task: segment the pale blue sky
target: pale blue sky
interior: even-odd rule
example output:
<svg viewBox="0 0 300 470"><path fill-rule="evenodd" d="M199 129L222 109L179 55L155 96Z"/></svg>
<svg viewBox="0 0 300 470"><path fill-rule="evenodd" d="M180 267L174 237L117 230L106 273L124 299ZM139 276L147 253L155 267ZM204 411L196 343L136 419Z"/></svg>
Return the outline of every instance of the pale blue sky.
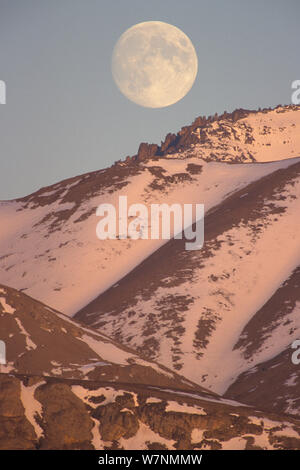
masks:
<svg viewBox="0 0 300 470"><path fill-rule="evenodd" d="M54 183L62 179L108 166L116 160L135 154L141 141L160 143L168 132L176 132L184 125L190 124L196 116L232 110L238 107L253 108L291 103L291 81L300 78L299 56L300 36L300 0L146 0L0 0L0 80L5 80L7 87L7 105L0 105L0 200L26 195L41 187ZM117 89L111 76L111 54L116 41L125 30L136 23L149 20L165 21L180 28L191 38L198 55L199 71L193 88L183 100L169 107L160 109L143 108L126 99Z"/></svg>

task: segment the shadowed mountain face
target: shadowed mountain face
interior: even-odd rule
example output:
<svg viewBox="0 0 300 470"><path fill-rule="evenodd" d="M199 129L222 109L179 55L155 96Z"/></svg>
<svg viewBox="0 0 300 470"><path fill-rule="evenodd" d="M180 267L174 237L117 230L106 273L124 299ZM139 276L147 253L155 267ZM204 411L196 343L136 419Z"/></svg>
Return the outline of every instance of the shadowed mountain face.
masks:
<svg viewBox="0 0 300 470"><path fill-rule="evenodd" d="M136 355L132 350L117 343L102 334L83 327L66 316L14 289L4 286L0 286L0 310L1 340L5 342L7 351L6 366L2 365L2 372L57 377L62 377L67 379L96 380L103 382L113 382L147 384L155 386L172 386L178 388L202 391L203 389L167 369Z"/></svg>
<svg viewBox="0 0 300 470"><path fill-rule="evenodd" d="M266 361L258 364L240 375L229 388L225 395L237 399L242 399L246 403L251 404L267 410L280 411L299 416L300 404L299 390L300 386L300 366L292 363L291 356L293 351L290 347L283 349L280 353ZM300 267L297 267L290 276L276 291L257 313L250 320L245 327L235 348L243 349L245 357L249 358L263 348L265 344L271 340L276 343L283 334L286 338L294 336L294 331L300 321L299 317L300 287Z"/></svg>
<svg viewBox="0 0 300 470"><path fill-rule="evenodd" d="M299 295L300 169L300 109L296 107L280 107L260 112L241 112L209 120L198 119L175 136L169 135L161 146L142 146L137 157L116 163L110 168L63 181L19 200L0 203L0 339L6 343L8 364L0 366L0 448L48 448L191 449L300 448L300 367L293 364L291 344L300 337ZM128 204L143 203L149 209L152 203L205 204L205 241L202 250L186 251L185 240L134 240L130 238L99 241L96 235L96 209L102 202L117 205L121 195L127 195Z"/></svg>

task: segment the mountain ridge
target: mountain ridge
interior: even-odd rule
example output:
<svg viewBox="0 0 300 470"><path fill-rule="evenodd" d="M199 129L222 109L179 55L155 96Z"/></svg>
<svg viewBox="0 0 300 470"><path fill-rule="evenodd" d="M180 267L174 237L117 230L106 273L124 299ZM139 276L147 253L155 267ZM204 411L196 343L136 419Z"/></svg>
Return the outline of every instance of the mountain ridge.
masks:
<svg viewBox="0 0 300 470"><path fill-rule="evenodd" d="M291 343L300 337L299 302L300 106L279 106L274 109L255 111L238 110L234 113L206 119L200 117L176 134L168 134L160 146L142 143L136 156L117 162L108 168L70 178L41 189L23 198L0 202L0 313L1 339L7 344L8 364L1 367L0 385L0 448L62 448L245 449L299 448L300 370L291 360ZM141 203L149 210L152 204L205 204L205 240L202 250L186 251L184 239L161 240L121 238L101 240L96 237L97 206L108 203L118 207L119 197L125 194L129 204ZM73 426L74 420L80 424L80 429ZM63 419L56 422L57 412Z"/></svg>

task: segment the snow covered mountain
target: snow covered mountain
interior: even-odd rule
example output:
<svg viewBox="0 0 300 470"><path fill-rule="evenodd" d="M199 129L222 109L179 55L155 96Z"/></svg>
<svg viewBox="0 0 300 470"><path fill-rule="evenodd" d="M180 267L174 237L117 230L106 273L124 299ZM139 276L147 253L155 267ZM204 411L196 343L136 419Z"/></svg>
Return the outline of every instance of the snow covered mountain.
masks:
<svg viewBox="0 0 300 470"><path fill-rule="evenodd" d="M72 315L122 278L160 247L165 242L160 240L110 240L100 241L96 236L96 226L99 219L96 215L96 208L102 203L111 203L117 206L119 195L126 195L129 203L204 203L206 212L232 194L264 176L293 163L290 159L300 155L300 107L280 107L274 110L247 114L229 115L212 122L198 123L179 132L178 153L166 153L178 148L172 147L172 140L163 146L165 154L161 157L155 156L142 161L133 159L125 162L119 162L107 169L72 178L42 189L22 199L0 203L0 282L24 291L35 298L67 314ZM263 165L259 162L283 159L285 160ZM242 160L260 163L242 164L231 164ZM249 152L253 156L245 159L238 157Z"/></svg>
<svg viewBox="0 0 300 470"><path fill-rule="evenodd" d="M245 403L252 403L261 408L274 411L281 411L299 416L300 402L299 390L300 382L299 365L294 365L291 359L291 351L290 344L284 349L284 341L289 337L294 338L294 329L299 332L300 278L300 267L298 266L269 299L256 313L249 321L245 327L238 342L234 347L243 349L245 357L249 358L252 354L256 353L268 344L278 342L280 346L276 355L269 355L267 360L252 367L246 372L242 373L229 388L225 396L237 397L243 396Z"/></svg>
<svg viewBox="0 0 300 470"><path fill-rule="evenodd" d="M205 244L202 250L186 251L182 240L171 240L120 281L117 287L111 288L92 302L77 315L78 319L100 329L124 344L131 346L163 364L178 371L186 377L219 393L224 393L240 374L258 364L269 360L289 348L292 342L300 337L299 305L288 296L286 302L276 303L276 310L267 305L273 295L298 267L300 262L299 243L300 219L300 161L261 179L236 192L205 217ZM290 374L296 374L299 380L300 369L294 366L290 368ZM290 366L291 359L287 359Z"/></svg>
<svg viewBox="0 0 300 470"><path fill-rule="evenodd" d="M209 119L199 118L175 135L169 134L161 145L142 144L137 155L106 169L72 178L42 189L24 198L0 203L0 338L7 343L8 365L1 369L3 400L13 393L18 420L9 420L0 407L0 420L11 429L10 442L0 432L0 446L35 448L143 448L164 446L168 448L299 448L300 384L300 367L292 363L292 342L300 338L299 294L300 246L300 107L280 106L275 109L252 112L242 110ZM152 203L205 204L205 244L200 251L186 251L185 240L134 240L130 239L98 240L96 208L102 203L110 203L117 207L120 195L127 195L128 204L143 203L149 208ZM82 432L61 426L62 434L55 438L53 414L57 406L72 421L72 409L82 424ZM25 440L16 442L16 422L24 428ZM60 405L58 398L61 393L65 398ZM107 423L113 423L111 433Z"/></svg>
<svg viewBox="0 0 300 470"><path fill-rule="evenodd" d="M169 134L162 146L157 148L157 153L165 155L176 152L183 153L188 150L189 154L193 154L205 160L212 161L245 162L263 162L280 160L294 157L298 155L300 143L299 124L299 106L280 106L276 108L257 111L237 110L230 114L225 113L221 116L214 116L207 119L199 117L189 126L183 127L176 136Z"/></svg>

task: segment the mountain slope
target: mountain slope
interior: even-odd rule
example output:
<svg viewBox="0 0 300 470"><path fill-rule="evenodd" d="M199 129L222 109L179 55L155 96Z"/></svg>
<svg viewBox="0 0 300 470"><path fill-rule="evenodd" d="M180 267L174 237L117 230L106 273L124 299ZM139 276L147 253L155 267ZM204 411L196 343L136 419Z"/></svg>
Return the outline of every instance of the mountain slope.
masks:
<svg viewBox="0 0 300 470"><path fill-rule="evenodd" d="M300 223L298 215L300 210L300 162L295 162L291 166L277 171L235 193L205 218L205 245L201 251L185 251L183 240L172 240L151 256L135 270L128 275L114 288L108 290L79 312L76 318L104 331L124 344L130 345L194 381L219 393L223 394L239 375L256 365L271 359L289 348L292 342L300 337L300 324L297 304L291 300L281 305L279 313L264 306L300 264L299 239ZM247 327L257 317L260 321L248 335ZM281 383L281 395L285 396L286 386ZM294 373L299 377L300 370L295 368ZM263 307L269 312L262 315Z"/></svg>
<svg viewBox="0 0 300 470"><path fill-rule="evenodd" d="M133 351L116 343L106 336L81 326L64 315L14 289L4 286L0 286L0 330L1 340L5 342L7 351L7 364L0 367L2 372L56 377L63 377L69 379L92 380L99 380L103 382L136 383L141 384L145 383L160 386L171 386L180 389L204 390L174 373L154 363L144 360Z"/></svg>
<svg viewBox="0 0 300 470"><path fill-rule="evenodd" d="M0 374L0 449L239 449L300 449L300 421L281 415L265 414L235 401L222 398L153 363L146 362L130 351L111 341L105 336L83 328L60 313L55 311L14 289L0 286L0 332L7 345L7 365L2 367Z"/></svg>
<svg viewBox="0 0 300 470"><path fill-rule="evenodd" d="M292 363L291 356L293 351L290 346L286 349L282 348L281 352L272 358L253 367L239 376L226 392L226 396L241 400L267 410L276 411L283 411L290 414L299 415L300 403L299 391L300 383L300 366ZM246 359L257 353L268 345L270 349L282 336L294 338L294 329L299 326L300 286L300 267L297 267L290 276L276 291L257 313L253 316L245 327L235 348L242 348Z"/></svg>
<svg viewBox="0 0 300 470"><path fill-rule="evenodd" d="M289 106L258 112L243 111L206 120L199 118L176 135L168 135L161 146L142 144L137 155L106 169L69 179L40 190L24 198L0 203L0 339L6 341L8 364L0 369L0 447L5 448L235 448L299 448L299 398L300 368L291 363L291 343L300 337L299 303L300 107ZM99 241L96 235L96 209L102 202L117 205L120 195L127 195L128 204L143 203L149 208L152 203L203 203L205 207L205 245L200 251L185 251L185 240L142 240L120 239Z"/></svg>
<svg viewBox="0 0 300 470"><path fill-rule="evenodd" d="M148 206L152 203L204 203L207 212L230 194L241 189L251 182L290 164L291 160L265 164L232 164L232 162L250 161L262 162L294 157L300 154L299 132L300 120L300 110L296 107L280 107L274 110L252 113L242 113L237 120L230 116L219 118L216 122L198 122L179 133L178 148L164 143L164 156L149 158L144 161L134 160L118 163L107 169L72 178L42 189L31 195L18 200L0 203L0 220L2 228L0 238L0 282L25 291L30 295L67 314L72 315L98 295L117 282L162 245L164 240L98 240L96 236L96 209L100 203L111 203L117 206L119 195L127 195L129 204L142 202ZM253 157L242 158L249 151ZM226 164L219 161L231 162Z"/></svg>

